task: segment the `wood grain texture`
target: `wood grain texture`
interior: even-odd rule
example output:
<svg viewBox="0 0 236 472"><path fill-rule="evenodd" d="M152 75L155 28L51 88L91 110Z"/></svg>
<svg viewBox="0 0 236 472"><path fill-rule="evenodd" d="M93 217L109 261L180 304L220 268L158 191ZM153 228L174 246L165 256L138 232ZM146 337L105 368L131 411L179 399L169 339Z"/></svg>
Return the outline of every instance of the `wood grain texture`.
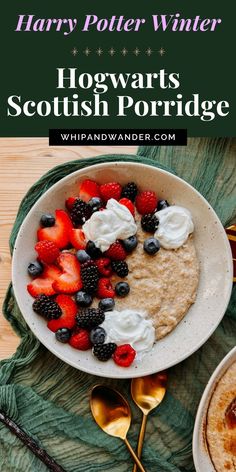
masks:
<svg viewBox="0 0 236 472"><path fill-rule="evenodd" d="M20 203L24 195L34 182L46 172L55 166L76 159L80 159L97 156L103 154L123 153L132 154L136 153L137 148L134 146L124 146L108 147L104 146L64 147L48 147L48 138L0 138L0 199L1 203L0 208L0 298L1 308L11 277L11 260L8 243L11 230ZM0 359L7 358L15 352L16 348L19 343L19 339L1 313L0 315Z"/></svg>

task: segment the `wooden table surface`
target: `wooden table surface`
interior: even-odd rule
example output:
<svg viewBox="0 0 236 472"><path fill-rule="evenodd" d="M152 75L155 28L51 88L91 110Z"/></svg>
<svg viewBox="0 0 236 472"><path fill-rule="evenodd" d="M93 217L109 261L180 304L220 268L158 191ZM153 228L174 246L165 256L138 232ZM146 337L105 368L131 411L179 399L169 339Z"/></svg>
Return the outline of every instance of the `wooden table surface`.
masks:
<svg viewBox="0 0 236 472"><path fill-rule="evenodd" d="M9 237L14 220L21 200L26 192L36 180L48 170L57 165L79 158L85 158L95 156L102 154L121 153L135 153L137 148L134 146L122 146L110 147L103 146L85 147L48 147L48 138L0 138L0 199L1 203L0 208L0 298L1 308L7 288L11 278L11 259L8 244ZM16 348L19 343L19 339L1 313L0 315L0 359L6 358L15 352Z"/></svg>

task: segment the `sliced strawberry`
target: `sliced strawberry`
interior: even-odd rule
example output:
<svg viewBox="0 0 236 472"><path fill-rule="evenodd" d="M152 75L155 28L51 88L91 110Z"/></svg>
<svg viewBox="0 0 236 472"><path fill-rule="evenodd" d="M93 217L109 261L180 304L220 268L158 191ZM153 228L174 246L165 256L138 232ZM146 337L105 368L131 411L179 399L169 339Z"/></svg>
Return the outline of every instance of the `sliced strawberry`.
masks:
<svg viewBox="0 0 236 472"><path fill-rule="evenodd" d="M69 296L60 294L56 297L55 301L57 302L60 307L62 311L62 315L57 319L53 319L48 322L47 325L50 330L54 332L61 328L66 328L70 329L74 328L76 324L76 320L75 317L78 311L76 303L72 300Z"/></svg>
<svg viewBox="0 0 236 472"><path fill-rule="evenodd" d="M55 295L56 292L54 288L53 289L53 284L61 274L61 272L58 267L57 267L53 265L47 265L49 266L45 266L43 273L38 277L34 279L31 283L27 285L27 289L31 296L36 297L39 295L44 294L49 296L54 295Z"/></svg>
<svg viewBox="0 0 236 472"><path fill-rule="evenodd" d="M46 240L51 241L55 243L57 247L61 249L66 247L69 242L69 235L72 228L72 223L69 217L65 211L59 209L55 211L55 219L56 217L55 225L51 227L46 227L38 229L37 236L39 241Z"/></svg>
<svg viewBox="0 0 236 472"><path fill-rule="evenodd" d="M94 181L89 179L87 179L82 182L80 187L79 196L83 201L88 202L91 198L96 197L100 197L100 188L98 184Z"/></svg>
<svg viewBox="0 0 236 472"><path fill-rule="evenodd" d="M66 201L65 203L66 207L69 211L71 211L73 206L76 199L76 197L69 197Z"/></svg>
<svg viewBox="0 0 236 472"><path fill-rule="evenodd" d="M115 294L115 292L112 286L110 279L103 277L105 278L100 278L98 282L97 297L101 299L104 298L114 298Z"/></svg>
<svg viewBox="0 0 236 472"><path fill-rule="evenodd" d="M78 250L81 249L85 249L86 245L85 237L84 233L82 229L72 228L70 232L70 242L73 246L75 248Z"/></svg>
<svg viewBox="0 0 236 472"><path fill-rule="evenodd" d="M80 263L75 255L68 252L60 253L59 259L58 257L57 262L62 271L62 273L53 284L53 288L56 292L63 293L74 293L78 291L82 288L82 283L80 275Z"/></svg>

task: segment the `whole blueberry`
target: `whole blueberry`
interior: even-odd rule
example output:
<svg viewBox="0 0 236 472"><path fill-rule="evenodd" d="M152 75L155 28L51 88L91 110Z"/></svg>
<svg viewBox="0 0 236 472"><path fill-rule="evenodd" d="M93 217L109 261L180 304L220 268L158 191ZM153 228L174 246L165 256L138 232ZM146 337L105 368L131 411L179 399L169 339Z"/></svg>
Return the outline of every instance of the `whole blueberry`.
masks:
<svg viewBox="0 0 236 472"><path fill-rule="evenodd" d="M100 199L102 198L96 197L92 197L89 201L88 203L91 208L93 213L97 211L101 208L102 208L103 204L102 200Z"/></svg>
<svg viewBox="0 0 236 472"><path fill-rule="evenodd" d="M102 253L99 248L98 249L93 241L88 241L87 245L86 246L86 252L90 255L92 259L97 259L101 257L102 257Z"/></svg>
<svg viewBox="0 0 236 472"><path fill-rule="evenodd" d="M55 222L55 218L52 214L48 213L47 214L43 214L41 217L40 222L43 227L49 227L54 226Z"/></svg>
<svg viewBox="0 0 236 472"><path fill-rule="evenodd" d="M67 343L69 340L71 336L71 331L67 328L61 328L57 330L55 334L57 340L63 343Z"/></svg>
<svg viewBox="0 0 236 472"><path fill-rule="evenodd" d="M121 297L125 297L130 292L130 288L128 283L126 282L118 282L115 287L115 291L117 295Z"/></svg>
<svg viewBox="0 0 236 472"><path fill-rule="evenodd" d="M157 209L158 211L162 210L170 206L167 200L161 200L158 202Z"/></svg>
<svg viewBox="0 0 236 472"><path fill-rule="evenodd" d="M29 263L28 268L28 272L30 276L36 276L40 275L43 271L43 266L40 262L36 260L37 261L31 262Z"/></svg>
<svg viewBox="0 0 236 472"><path fill-rule="evenodd" d="M105 342L106 336L106 332L103 327L98 326L98 327L92 329L90 333L90 339L93 345L94 344L102 344Z"/></svg>
<svg viewBox="0 0 236 472"><path fill-rule="evenodd" d="M128 253L133 251L137 246L138 242L136 235L134 235L122 241L123 245L125 249Z"/></svg>
<svg viewBox="0 0 236 472"><path fill-rule="evenodd" d="M99 301L99 308L103 310L104 312L108 311L112 311L115 305L115 302L113 298L104 298Z"/></svg>
<svg viewBox="0 0 236 472"><path fill-rule="evenodd" d="M150 255L154 255L155 254L159 251L160 247L160 243L156 238L152 237L147 239L146 239L143 246L145 251L146 252Z"/></svg>
<svg viewBox="0 0 236 472"><path fill-rule="evenodd" d="M86 262L92 258L87 253L85 250L78 250L76 254L77 258L81 264Z"/></svg>
<svg viewBox="0 0 236 472"><path fill-rule="evenodd" d="M92 296L84 291L81 290L76 293L75 298L76 303L81 307L87 307L91 305L93 300Z"/></svg>

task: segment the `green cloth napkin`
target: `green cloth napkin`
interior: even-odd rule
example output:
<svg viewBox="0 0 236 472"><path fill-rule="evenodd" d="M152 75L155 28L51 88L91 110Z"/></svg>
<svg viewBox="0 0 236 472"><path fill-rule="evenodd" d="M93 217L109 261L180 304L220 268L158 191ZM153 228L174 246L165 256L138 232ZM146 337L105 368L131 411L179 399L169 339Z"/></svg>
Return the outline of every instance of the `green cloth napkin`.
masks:
<svg viewBox="0 0 236 472"><path fill-rule="evenodd" d="M100 430L91 417L88 400L89 389L98 381L118 388L129 401L132 409L132 425L128 435L131 443L135 449L142 414L134 405L130 396L130 381L108 380L88 375L63 363L42 346L28 328L17 306L11 286L10 285L4 304L4 315L21 338L21 343L13 357L0 363L0 407L43 447L47 449L48 453L69 472L90 472L103 471L124 472L132 469L132 461L123 443L119 440L108 436ZM169 380L167 395L161 406L149 416L143 454L143 462L148 472L181 472L194 471L192 455L192 433L197 406L205 386L212 372L223 357L235 345L236 325L236 293L235 288L228 309L222 322L207 343L193 355L183 362L168 370ZM201 138L189 139L188 147L149 147L139 148L137 156L116 155L73 161L59 166L45 174L28 192L21 204L10 240L10 246L12 251L18 230L25 216L40 195L58 180L76 170L105 161L112 163L117 160L148 163L171 171L188 181L204 195L215 209L224 225L232 223L235 217L236 190L235 185L235 140ZM44 472L48 470L5 426L0 423L0 472Z"/></svg>

